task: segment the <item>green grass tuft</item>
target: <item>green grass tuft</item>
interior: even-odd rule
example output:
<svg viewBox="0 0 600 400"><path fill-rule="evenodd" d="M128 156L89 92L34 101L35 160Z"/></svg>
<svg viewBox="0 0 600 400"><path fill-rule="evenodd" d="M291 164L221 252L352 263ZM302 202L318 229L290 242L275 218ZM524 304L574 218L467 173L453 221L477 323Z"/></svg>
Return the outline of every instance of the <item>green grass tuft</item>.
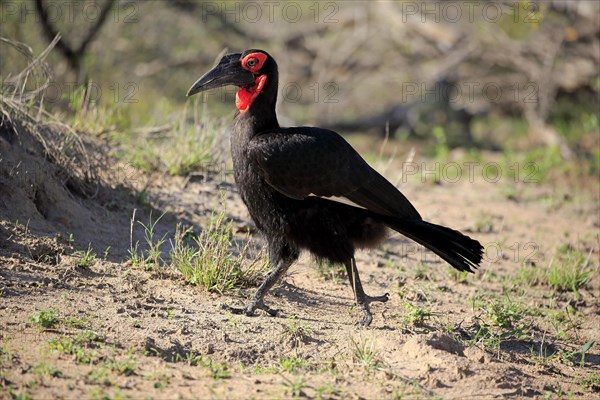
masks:
<svg viewBox="0 0 600 400"><path fill-rule="evenodd" d="M352 338L351 337L351 341L353 346L353 357L356 362L363 367L365 371L369 372L376 369L381 368L383 365L380 354L368 340L357 341Z"/></svg>
<svg viewBox="0 0 600 400"><path fill-rule="evenodd" d="M473 309L480 312L474 318L474 322L467 329L471 337L468 342L471 344L481 345L487 350L497 352L498 356L500 355L500 347L503 342L515 339L519 339L528 337L530 324L525 318L532 312L521 304L512 300L507 296L500 297L496 296L490 296L478 295L473 298Z"/></svg>
<svg viewBox="0 0 600 400"><path fill-rule="evenodd" d="M401 322L406 326L411 326L420 327L424 325L427 320L436 314L427 308L415 306L410 303L405 303L405 307L408 312L404 317L403 315Z"/></svg>
<svg viewBox="0 0 600 400"><path fill-rule="evenodd" d="M191 243L189 237L190 231L178 226L176 232L170 256L172 265L181 272L185 280L191 284L206 288L207 290L222 293L236 288L247 287L256 283L267 264L256 259L249 265L245 265L249 247L249 241L234 255L231 249L235 247L232 222L226 220L224 211L217 213L213 213L208 223L199 236L192 238Z"/></svg>
<svg viewBox="0 0 600 400"><path fill-rule="evenodd" d="M576 293L590 281L591 277L591 273L588 268L589 262L589 257L587 257L581 252L574 249L569 246L562 246L557 250L559 262L553 262L547 271L545 279L546 283L555 290L566 292L570 291Z"/></svg>
<svg viewBox="0 0 600 400"><path fill-rule="evenodd" d="M80 250L73 253L73 256L78 259L76 265L82 268L89 268L95 264L97 255L96 254L91 247L91 244L88 244L88 249L84 251Z"/></svg>
<svg viewBox="0 0 600 400"><path fill-rule="evenodd" d="M155 239L156 233L156 227L158 223L164 215L163 213L160 217L153 221L152 220L152 215L148 224L143 224L142 222L138 221L140 225L144 228L144 239L146 243L146 250L140 250L140 246L137 241L134 245L132 242L129 251L129 258L134 267L141 268L145 270L153 270L157 269L165 263L162 257L162 245L166 242L165 235L158 239Z"/></svg>
<svg viewBox="0 0 600 400"><path fill-rule="evenodd" d="M547 267L536 267L535 265L527 264L522 265L516 272L511 279L513 284L516 287L523 285L531 287L539 285L546 285L559 292L571 292L576 293L589 282L592 277L591 271L589 267L589 256L567 245L559 247L553 260Z"/></svg>
<svg viewBox="0 0 600 400"><path fill-rule="evenodd" d="M50 329L55 327L59 324L60 320L57 314L57 310L53 308L49 308L51 309L42 310L34 314L30 317L30 321L37 326L42 329Z"/></svg>

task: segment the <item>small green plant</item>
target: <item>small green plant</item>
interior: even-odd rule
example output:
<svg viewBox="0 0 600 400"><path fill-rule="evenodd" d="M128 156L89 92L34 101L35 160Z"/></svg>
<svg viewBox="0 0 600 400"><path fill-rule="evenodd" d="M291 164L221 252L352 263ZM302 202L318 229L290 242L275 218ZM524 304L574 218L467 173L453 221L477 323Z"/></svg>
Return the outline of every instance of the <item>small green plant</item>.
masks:
<svg viewBox="0 0 600 400"><path fill-rule="evenodd" d="M521 181L525 183L540 183L548 181L555 174L565 170L565 165L558 146L549 148L539 148L524 152L517 153L507 150L501 164L502 168L502 174L514 181Z"/></svg>
<svg viewBox="0 0 600 400"><path fill-rule="evenodd" d="M218 362L215 362L212 358L205 362L204 361L204 366L209 369L211 373L211 377L214 379L227 379L231 377L231 373L227 364Z"/></svg>
<svg viewBox="0 0 600 400"><path fill-rule="evenodd" d="M63 375L62 371L52 365L41 362L41 363L33 367L33 372L34 374L42 377L47 376L54 377L58 377L56 378L63 376Z"/></svg>
<svg viewBox="0 0 600 400"><path fill-rule="evenodd" d="M133 375L137 367L137 361L131 350L127 355L124 359L114 360L109 363L110 369L114 371L120 375L127 376Z"/></svg>
<svg viewBox="0 0 600 400"><path fill-rule="evenodd" d="M6 342L1 346L0 347L0 365L5 362L11 362L16 359L16 356L9 351L8 346L8 342Z"/></svg>
<svg viewBox="0 0 600 400"><path fill-rule="evenodd" d="M50 349L61 352L68 355L72 355L74 360L78 364L96 364L101 357L95 349L104 343L104 338L100 335L93 331L88 330L81 333L74 338L63 336L50 340L49 345Z"/></svg>
<svg viewBox="0 0 600 400"><path fill-rule="evenodd" d="M287 377L283 377L284 381L284 385L290 390L292 397L306 397L306 393L302 390L306 387L305 378L301 377L295 380L291 380L286 378Z"/></svg>
<svg viewBox="0 0 600 400"><path fill-rule="evenodd" d="M193 366L203 365L204 361L203 356L192 352L189 352L185 354L185 360L188 365Z"/></svg>
<svg viewBox="0 0 600 400"><path fill-rule="evenodd" d="M154 270L160 267L164 262L162 258L162 246L165 242L166 234L159 239L155 239L157 225L164 215L164 213L154 221L152 221L152 215L148 224L144 224L140 221L137 222L144 228L144 239L146 243L146 250L140 250L140 246L138 242L130 244L129 254L130 260L134 267L138 267L147 270ZM133 232L133 221L132 223L131 229ZM136 218L134 213L134 215L132 219Z"/></svg>
<svg viewBox="0 0 600 400"><path fill-rule="evenodd" d="M562 339L568 339L570 331L577 331L579 328L581 323L577 311L572 306L568 306L563 310L560 309L556 310L549 310L546 314L546 319L554 329L554 332L557 338Z"/></svg>
<svg viewBox="0 0 600 400"><path fill-rule="evenodd" d="M422 263L418 263L416 267L414 272L414 276L416 280L431 280L430 270L427 266Z"/></svg>
<svg viewBox="0 0 600 400"><path fill-rule="evenodd" d="M100 385L109 386L111 385L111 381L109 375L109 368L98 366L100 367L93 368L88 374L89 379L92 383Z"/></svg>
<svg viewBox="0 0 600 400"><path fill-rule="evenodd" d="M521 194L514 183L512 182L508 182L500 186L500 191L503 196L508 200L511 200L516 201L520 198Z"/></svg>
<svg viewBox="0 0 600 400"><path fill-rule="evenodd" d="M139 268L145 268L146 260L146 259L141 253L140 255L139 247L139 243L137 242L128 250L129 256L129 260L134 267Z"/></svg>
<svg viewBox="0 0 600 400"><path fill-rule="evenodd" d="M340 390L330 384L326 386L317 387L316 390L316 394L315 398L318 400L327 399L331 398L334 396L336 397L340 395Z"/></svg>
<svg viewBox="0 0 600 400"><path fill-rule="evenodd" d="M18 393L13 390L13 389L9 387L8 394L10 395L10 399L15 400L33 400L33 398L27 394L22 392L23 389L20 390L22 391Z"/></svg>
<svg viewBox="0 0 600 400"><path fill-rule="evenodd" d="M353 347L353 357L356 362L360 365L368 372L383 366L380 355L375 349L372 343L365 339L366 340L357 341L352 337L351 340Z"/></svg>
<svg viewBox="0 0 600 400"><path fill-rule="evenodd" d="M42 310L34 314L30 317L30 321L37 326L42 329L50 329L55 327L59 324L60 320L57 314L57 310L53 308Z"/></svg>
<svg viewBox="0 0 600 400"><path fill-rule="evenodd" d="M469 272L465 271L459 271L454 268L449 268L448 271L451 278L454 282L462 284L467 284L468 280Z"/></svg>
<svg viewBox="0 0 600 400"><path fill-rule="evenodd" d="M500 355L500 347L503 341L522 338L527 336L529 324L524 321L526 315L530 314L528 310L522 305L513 301L507 296L502 297L477 295L473 300L473 309L481 312L474 317L474 322L468 329L472 331L472 336L470 342L474 344L482 344L484 348L497 352L498 356Z"/></svg>
<svg viewBox="0 0 600 400"><path fill-rule="evenodd" d="M589 266L589 259L591 254L586 257L583 253L574 249L567 245L559 247L553 260L547 267L537 267L533 265L525 264L521 266L511 278L512 283L517 287L522 285L526 285L531 287L539 285L548 285L553 289L562 292L569 292L576 293L589 282L592 276Z"/></svg>
<svg viewBox="0 0 600 400"><path fill-rule="evenodd" d="M434 156L437 161L441 161L443 162L447 160L450 150L448 146L447 135L445 129L441 125L437 125L433 127L432 133L435 138L436 142L434 149ZM436 173L436 182L439 182L440 178Z"/></svg>
<svg viewBox="0 0 600 400"><path fill-rule="evenodd" d="M74 257L78 258L76 265L82 268L88 268L94 265L96 261L96 254L91 247L91 244L88 244L88 249L84 251L80 250L73 253Z"/></svg>
<svg viewBox="0 0 600 400"><path fill-rule="evenodd" d="M503 328L512 327L521 320L523 316L522 309L518 303L512 302L508 297L504 300L497 298L493 298L492 301L487 304L483 310L486 314L491 325Z"/></svg>
<svg viewBox="0 0 600 400"><path fill-rule="evenodd" d="M230 312L226 312L227 322L227 323L233 327L238 327L240 322L236 315Z"/></svg>
<svg viewBox="0 0 600 400"><path fill-rule="evenodd" d="M258 258L245 267L245 263L249 249L249 241L239 250L237 255L233 254L232 249L234 243L232 222L225 221L225 211L212 214L210 221L199 236L193 238L193 244L189 243L189 229L183 229L179 224L177 228L170 256L172 265L181 272L185 280L191 284L203 287L210 291L215 291L221 293L237 288L250 286L256 283L267 264Z"/></svg>
<svg viewBox="0 0 600 400"><path fill-rule="evenodd" d="M49 344L50 349L58 351L68 355L72 355L74 360L78 364L90 364L97 361L98 356L96 351L87 349L87 348L71 338L66 337L62 337L57 339L52 339Z"/></svg>
<svg viewBox="0 0 600 400"><path fill-rule="evenodd" d="M154 371L145 375L144 374L144 379L150 381L154 381L153 386L156 389L163 389L170 384L170 375L165 371Z"/></svg>
<svg viewBox="0 0 600 400"><path fill-rule="evenodd" d="M256 374L257 375L261 375L271 373L276 373L277 369L273 366L267 367L258 363L257 361L253 366L252 373Z"/></svg>
<svg viewBox="0 0 600 400"><path fill-rule="evenodd" d="M556 359L564 365L573 366L575 365L573 361L577 359L578 353L576 350L567 350L563 349L556 354Z"/></svg>
<svg viewBox="0 0 600 400"><path fill-rule="evenodd" d="M546 273L545 280L547 284L555 290L564 291L570 291L575 293L591 279L591 274L588 269L589 261L589 256L586 258L582 252L573 249L569 246L563 246L558 249L559 262L551 264Z"/></svg>
<svg viewBox="0 0 600 400"><path fill-rule="evenodd" d="M297 345L301 343L306 343L310 339L313 332L311 328L304 322L298 320L296 316L290 316L284 329L284 334L293 344Z"/></svg>
<svg viewBox="0 0 600 400"><path fill-rule="evenodd" d="M522 264L516 271L511 280L514 286L517 287L524 285L530 287L532 287L540 284L545 281L544 272L542 269L530 264Z"/></svg>
<svg viewBox="0 0 600 400"><path fill-rule="evenodd" d="M80 319L75 317L71 317L63 320L64 324L69 327L80 329L84 329L89 327L91 322L90 318L86 318Z"/></svg>
<svg viewBox="0 0 600 400"><path fill-rule="evenodd" d="M101 344L105 342L105 336L96 332L92 330L85 330L77 335L75 338L76 342L87 344L93 344L97 345Z"/></svg>
<svg viewBox="0 0 600 400"><path fill-rule="evenodd" d="M594 340L592 340L583 345L581 349L581 354L580 367L582 367L582 369L585 365L585 357L587 353L595 344L597 342Z"/></svg>
<svg viewBox="0 0 600 400"><path fill-rule="evenodd" d="M412 326L419 327L424 325L425 321L432 317L436 315L436 314L427 308L417 307L408 302L405 303L405 307L408 312L408 314L402 317L402 323L408 326Z"/></svg>
<svg viewBox="0 0 600 400"><path fill-rule="evenodd" d="M581 385L587 388L595 390L599 390L600 388L600 374L594 371L585 377L581 379Z"/></svg>
<svg viewBox="0 0 600 400"><path fill-rule="evenodd" d="M279 360L278 363L279 368L278 368L281 372L285 372L294 373L301 369L306 369L309 367L309 363L305 360L301 358L293 357L286 357Z"/></svg>
<svg viewBox="0 0 600 400"><path fill-rule="evenodd" d="M546 366L549 364L550 356L552 354L548 354L548 347L545 342L545 335L544 338L537 348L533 343L529 348L531 356L535 363L542 366Z"/></svg>

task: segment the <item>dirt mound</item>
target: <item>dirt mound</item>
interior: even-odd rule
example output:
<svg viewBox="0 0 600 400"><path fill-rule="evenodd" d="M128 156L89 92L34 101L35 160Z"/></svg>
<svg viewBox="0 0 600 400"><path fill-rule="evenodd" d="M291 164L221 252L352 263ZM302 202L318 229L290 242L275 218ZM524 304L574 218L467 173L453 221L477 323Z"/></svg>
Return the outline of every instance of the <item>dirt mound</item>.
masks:
<svg viewBox="0 0 600 400"><path fill-rule="evenodd" d="M416 336L408 340L404 345L402 349L409 357L416 358L426 358L430 357L439 359L444 357L445 353L449 353L453 355L464 356L464 346L451 337L450 336L436 333L432 333L424 336Z"/></svg>
<svg viewBox="0 0 600 400"><path fill-rule="evenodd" d="M462 398L467 395L464 388L469 387L485 393L488 397L517 395L517 396L541 394L530 389L534 384L523 371L518 371L504 366L499 363L491 363L489 355L475 347L467 348L451 336L438 333L432 333L425 335L415 336L407 340L401 349L403 371L409 371L408 376L418 381L427 387L444 388L448 398Z"/></svg>
<svg viewBox="0 0 600 400"><path fill-rule="evenodd" d="M138 176L138 172L127 164L117 162L109 157L106 145L89 137L83 137L67 126L60 124L39 124L32 117L20 110L3 103L3 112L0 123L0 220L4 226L4 235L11 239L13 250L27 257L37 245L31 242L33 237L46 237L58 239L60 246L85 249L89 246L102 251L110 249L107 255L114 260L122 260L130 246L130 225L134 208L139 208L138 217L147 223L151 207L137 204L135 194L137 185L142 183L130 178ZM20 226L30 235L28 239L7 233ZM134 241L142 240L140 229L134 231ZM162 211L154 209L154 215L161 215Z"/></svg>

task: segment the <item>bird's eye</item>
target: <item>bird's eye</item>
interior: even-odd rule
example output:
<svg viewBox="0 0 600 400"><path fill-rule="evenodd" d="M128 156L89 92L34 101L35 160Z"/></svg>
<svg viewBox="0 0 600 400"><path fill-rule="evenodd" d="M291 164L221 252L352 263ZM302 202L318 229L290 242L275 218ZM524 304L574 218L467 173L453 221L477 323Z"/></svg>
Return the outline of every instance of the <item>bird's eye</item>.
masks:
<svg viewBox="0 0 600 400"><path fill-rule="evenodd" d="M257 65L257 59L253 58L249 58L251 59L248 59L247 63L246 63L249 68L252 68Z"/></svg>

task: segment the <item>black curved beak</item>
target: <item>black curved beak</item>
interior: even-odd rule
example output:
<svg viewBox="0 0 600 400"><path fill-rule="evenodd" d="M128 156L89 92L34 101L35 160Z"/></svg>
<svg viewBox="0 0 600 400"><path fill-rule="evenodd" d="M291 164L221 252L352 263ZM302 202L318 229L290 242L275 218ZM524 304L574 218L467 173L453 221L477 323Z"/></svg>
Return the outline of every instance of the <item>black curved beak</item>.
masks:
<svg viewBox="0 0 600 400"><path fill-rule="evenodd" d="M254 75L249 71L242 68L240 63L241 53L226 54L216 66L201 77L194 83L187 93L187 97L203 91L228 85L244 86L254 83Z"/></svg>

